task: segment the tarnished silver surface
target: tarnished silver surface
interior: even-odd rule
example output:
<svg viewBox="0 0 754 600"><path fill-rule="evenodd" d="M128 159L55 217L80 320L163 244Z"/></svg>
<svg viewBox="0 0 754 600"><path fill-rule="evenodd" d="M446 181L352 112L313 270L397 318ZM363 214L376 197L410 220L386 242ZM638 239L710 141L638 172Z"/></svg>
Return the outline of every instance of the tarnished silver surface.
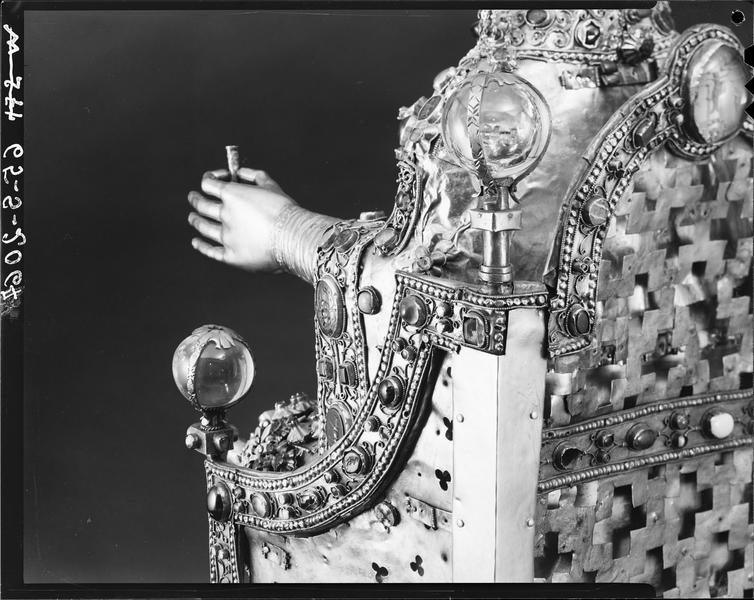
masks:
<svg viewBox="0 0 754 600"><path fill-rule="evenodd" d="M461 61L437 76L432 94L402 109L396 204L387 218L375 212L332 225L313 256L310 246L297 248L302 274L315 284L317 410L285 417L279 447L235 460L207 460L213 580L268 582L643 581L667 596L736 594L751 589L754 531L751 524L752 350L751 276L752 237L752 125L739 114L745 98L736 61L741 46L727 29L704 25L676 35L665 1L650 10L517 10L480 12L479 42ZM483 92L469 95L465 123L473 161L463 167L442 136L443 115L456 91L488 71L510 72L528 82L549 106L552 134L542 161L519 182L505 181L504 207L488 202L493 157L484 154ZM515 270L511 289L480 286L486 268L500 269L509 262ZM506 115L497 115L493 135L508 135L501 149L516 148L518 131L498 130ZM510 251L489 233L516 231ZM719 92L719 101L694 91L701 86ZM289 461L297 442L311 450ZM246 448L263 447L261 428ZM222 502L227 490L235 499L228 512Z"/></svg>

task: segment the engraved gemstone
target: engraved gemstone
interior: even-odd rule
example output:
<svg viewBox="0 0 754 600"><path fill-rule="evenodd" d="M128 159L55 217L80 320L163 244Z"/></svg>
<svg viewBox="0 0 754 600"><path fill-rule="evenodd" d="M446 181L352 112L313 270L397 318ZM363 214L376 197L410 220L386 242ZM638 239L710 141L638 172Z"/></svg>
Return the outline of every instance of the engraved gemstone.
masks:
<svg viewBox="0 0 754 600"><path fill-rule="evenodd" d="M689 134L699 142L711 144L721 142L735 134L741 126L748 97L745 85L749 79L740 54L736 49L718 40L707 40L698 46L688 63L688 70L683 82L683 95L686 102L686 110L684 126Z"/></svg>
<svg viewBox="0 0 754 600"><path fill-rule="evenodd" d="M346 434L346 425L343 416L338 408L334 407L330 407L326 413L325 426L325 432L328 445L333 445Z"/></svg>
<svg viewBox="0 0 754 600"><path fill-rule="evenodd" d="M332 276L326 275L320 279L316 286L315 299L315 305L317 322L322 333L329 337L339 337L343 331L345 314L344 303L342 290L336 281Z"/></svg>
<svg viewBox="0 0 754 600"><path fill-rule="evenodd" d="M735 423L733 417L730 413L717 410L713 410L705 414L702 420L702 425L704 433L708 436L718 439L723 439L731 435L733 431Z"/></svg>
<svg viewBox="0 0 754 600"><path fill-rule="evenodd" d="M227 487L224 483L218 483L210 488L207 495L207 510L211 517L219 521L225 521L230 517L232 503L231 496Z"/></svg>
<svg viewBox="0 0 754 600"><path fill-rule="evenodd" d="M609 205L606 199L601 196L594 196L587 201L582 208L581 213L582 217L586 223L595 227L599 227L606 223L610 215Z"/></svg>
<svg viewBox="0 0 754 600"><path fill-rule="evenodd" d="M401 318L409 325L416 327L421 327L426 323L428 314L426 304L420 299L413 295L409 295L401 301L399 309Z"/></svg>
<svg viewBox="0 0 754 600"><path fill-rule="evenodd" d="M475 314L465 316L463 323L463 336L466 343L476 347L484 347L487 341L487 337L485 329L485 323L482 317Z"/></svg>
<svg viewBox="0 0 754 600"><path fill-rule="evenodd" d="M251 508L256 515L260 517L265 518L270 516L272 507L269 497L265 493L253 493L250 499Z"/></svg>
<svg viewBox="0 0 754 600"><path fill-rule="evenodd" d="M343 458L343 470L350 475L356 475L363 472L365 470L364 465L364 461L360 453L355 450L349 450Z"/></svg>

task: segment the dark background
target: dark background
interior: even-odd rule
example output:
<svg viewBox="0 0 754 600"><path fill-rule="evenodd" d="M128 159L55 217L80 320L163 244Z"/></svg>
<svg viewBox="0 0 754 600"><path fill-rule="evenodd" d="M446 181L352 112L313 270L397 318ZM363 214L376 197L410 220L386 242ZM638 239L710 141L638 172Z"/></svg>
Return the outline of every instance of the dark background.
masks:
<svg viewBox="0 0 754 600"><path fill-rule="evenodd" d="M235 329L250 342L259 373L248 398L231 411L231 419L247 436L260 412L295 391L314 392L312 288L292 277L249 274L208 260L191 249L186 193L199 185L202 172L225 165L224 145L239 144L246 165L267 170L303 207L338 216L356 216L360 210L391 209L396 173L392 149L397 145L397 109L431 93L434 74L458 61L473 44L474 11L330 11L91 11L26 12L25 31L25 218L24 477L24 573L26 582L204 582L208 579L207 529L201 456L183 448L184 429L198 417L172 384L171 357L176 345L200 323L219 323ZM697 22L729 23L731 8L743 8L750 18L750 3L672 3L679 31ZM751 20L736 28L745 43L751 44Z"/></svg>

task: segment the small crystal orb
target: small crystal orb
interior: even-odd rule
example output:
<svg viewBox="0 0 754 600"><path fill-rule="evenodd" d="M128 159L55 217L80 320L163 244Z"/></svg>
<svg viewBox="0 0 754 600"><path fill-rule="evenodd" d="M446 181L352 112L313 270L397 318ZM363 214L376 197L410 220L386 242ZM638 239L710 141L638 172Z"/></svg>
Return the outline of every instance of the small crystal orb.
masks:
<svg viewBox="0 0 754 600"><path fill-rule="evenodd" d="M448 101L443 116L442 128L445 143L465 168L481 176L485 169L494 180L507 177L518 178L531 170L541 158L549 141L551 123L549 107L540 93L527 81L509 72L477 73L460 84ZM481 159L478 163L474 159L475 154Z"/></svg>
<svg viewBox="0 0 754 600"><path fill-rule="evenodd" d="M173 357L172 367L175 383L181 392L197 410L206 410L226 408L238 402L248 391L252 384L255 372L254 362L247 343L236 333L228 328L215 325L205 325L198 328L178 345Z"/></svg>
<svg viewBox="0 0 754 600"><path fill-rule="evenodd" d="M689 62L687 72L683 84L683 94L686 107L686 117L684 125L691 136L701 143L714 144L721 143L737 133L745 116L745 108L749 101L749 95L745 86L750 76L738 51L734 48L718 40L708 40L700 45L694 52Z"/></svg>

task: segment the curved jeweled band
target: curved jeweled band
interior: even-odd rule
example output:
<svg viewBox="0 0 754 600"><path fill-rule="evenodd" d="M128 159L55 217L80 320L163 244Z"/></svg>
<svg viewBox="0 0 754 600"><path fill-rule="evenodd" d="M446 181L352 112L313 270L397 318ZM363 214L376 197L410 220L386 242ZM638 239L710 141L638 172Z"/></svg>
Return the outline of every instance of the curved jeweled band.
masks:
<svg viewBox="0 0 754 600"><path fill-rule="evenodd" d="M730 104L737 112L729 112L726 118L735 120L723 127L724 133L708 134L708 141L704 141L698 132L701 125L688 122L696 114L699 119L705 114L701 108L695 112L689 105L696 102L686 92L690 69L693 75L696 56L709 44L731 50L733 55L741 56L741 43L727 29L711 26L691 28L679 38L668 60L666 75L629 100L602 129L587 151L588 161L567 194L567 210L563 211L551 258L551 264L545 278L555 289L551 302L550 331L550 354L556 356L575 352L589 345L595 320L602 248L616 205L640 168L654 152L666 145L680 156L697 159L709 156L742 128L746 90L741 86L734 91L742 98ZM743 64L739 57L738 69L730 72L740 82Z"/></svg>
<svg viewBox="0 0 754 600"><path fill-rule="evenodd" d="M386 477L404 459L411 448L407 440L416 433L416 424L426 407L422 389L433 350L457 352L463 346L495 355L505 354L507 314L511 311L542 310L547 306L543 287L532 284L518 287L512 295L503 297L481 294L460 286L437 280L400 273L396 275L397 288L391 311L390 325L382 348L380 365L348 430L328 448L325 455L310 466L289 474L276 474L261 472L211 460L207 462L208 476L213 483L222 482L241 497L246 498L226 518L238 524L272 532L285 532L295 535L313 535L349 518L374 501L387 481ZM380 422L393 421L389 435L379 443L380 433L369 424L371 418ZM409 354L396 341L413 332L419 333L412 343L416 353ZM322 501L309 503L309 494L314 494ZM278 507L273 513L271 501Z"/></svg>

